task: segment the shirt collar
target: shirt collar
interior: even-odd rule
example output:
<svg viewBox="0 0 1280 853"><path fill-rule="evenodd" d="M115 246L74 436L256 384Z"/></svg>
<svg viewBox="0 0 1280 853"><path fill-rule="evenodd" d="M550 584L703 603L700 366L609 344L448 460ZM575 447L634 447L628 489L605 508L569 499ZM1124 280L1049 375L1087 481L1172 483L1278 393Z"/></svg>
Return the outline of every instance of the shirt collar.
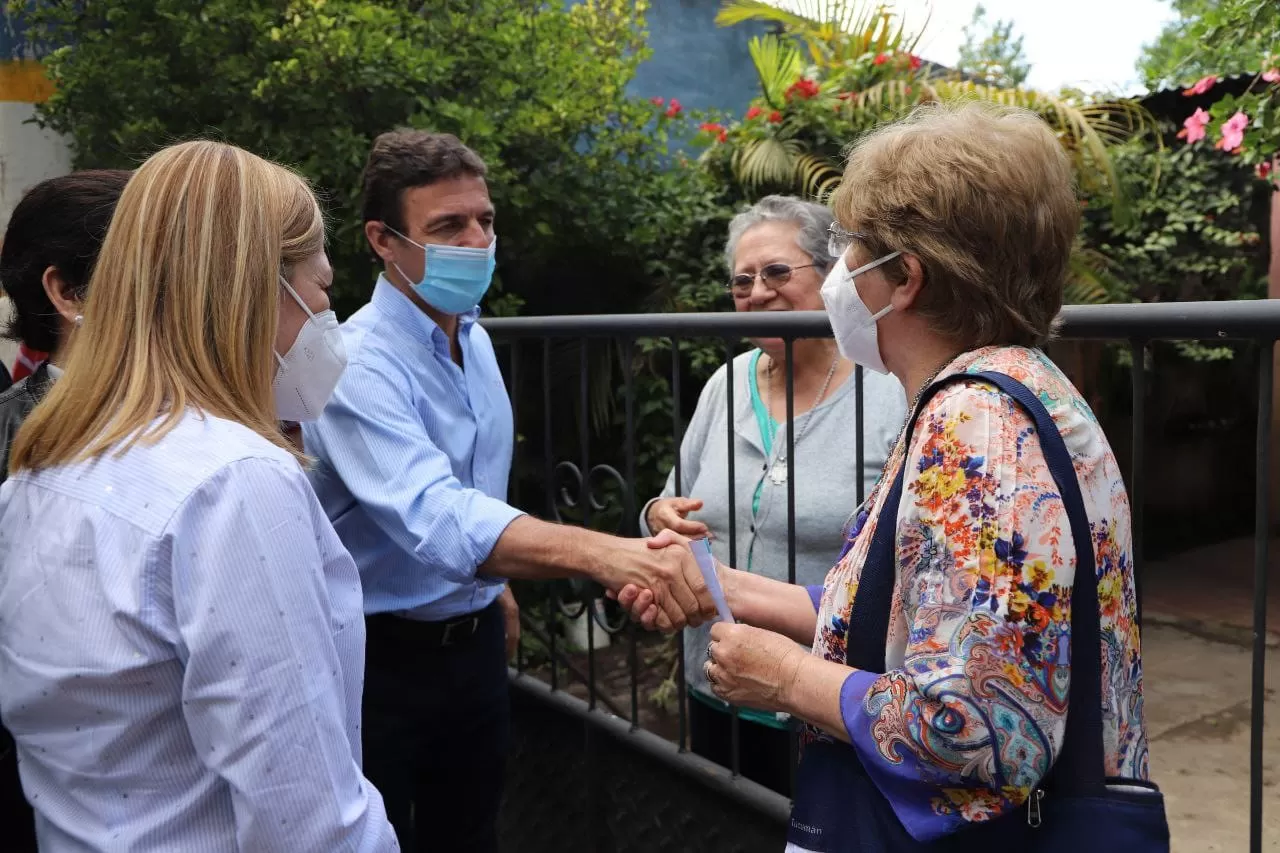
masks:
<svg viewBox="0 0 1280 853"><path fill-rule="evenodd" d="M410 298L388 281L385 275L379 275L372 298L372 303L381 315L386 317L428 346L437 347L444 345L447 352L447 336L434 320L418 307ZM469 336L470 329L478 319L480 312L478 307L458 316L458 332L460 341Z"/></svg>

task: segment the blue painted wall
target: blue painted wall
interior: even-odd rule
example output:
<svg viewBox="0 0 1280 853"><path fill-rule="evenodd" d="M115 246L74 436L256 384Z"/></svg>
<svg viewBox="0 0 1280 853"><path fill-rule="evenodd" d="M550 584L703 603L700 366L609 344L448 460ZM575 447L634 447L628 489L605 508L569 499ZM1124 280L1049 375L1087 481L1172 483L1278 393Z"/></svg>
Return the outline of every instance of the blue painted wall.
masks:
<svg viewBox="0 0 1280 853"><path fill-rule="evenodd" d="M746 24L719 28L714 21L723 0L653 0L647 18L652 56L638 70L630 91L641 97L677 97L686 108L717 108L741 114L758 90L758 81L748 53L748 41L752 36L767 31L764 25Z"/></svg>

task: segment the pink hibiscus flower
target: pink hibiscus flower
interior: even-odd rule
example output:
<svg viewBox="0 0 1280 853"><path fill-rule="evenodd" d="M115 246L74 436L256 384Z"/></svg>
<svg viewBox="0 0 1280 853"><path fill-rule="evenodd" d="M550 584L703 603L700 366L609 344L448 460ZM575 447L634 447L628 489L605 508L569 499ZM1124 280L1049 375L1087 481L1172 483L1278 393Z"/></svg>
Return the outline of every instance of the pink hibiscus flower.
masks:
<svg viewBox="0 0 1280 853"><path fill-rule="evenodd" d="M1204 94L1217 83L1218 79L1215 75L1204 76L1192 86L1183 91L1184 96L1192 96Z"/></svg>
<svg viewBox="0 0 1280 853"><path fill-rule="evenodd" d="M1221 125L1221 137L1216 144L1216 148L1234 153L1240 149L1243 143L1244 132L1248 125L1250 119L1243 112L1237 111L1234 115Z"/></svg>
<svg viewBox="0 0 1280 853"><path fill-rule="evenodd" d="M1210 114L1203 109L1199 108L1194 113L1184 121L1184 128L1178 134L1178 138L1184 138L1189 145L1202 140L1206 135L1206 128L1210 120Z"/></svg>

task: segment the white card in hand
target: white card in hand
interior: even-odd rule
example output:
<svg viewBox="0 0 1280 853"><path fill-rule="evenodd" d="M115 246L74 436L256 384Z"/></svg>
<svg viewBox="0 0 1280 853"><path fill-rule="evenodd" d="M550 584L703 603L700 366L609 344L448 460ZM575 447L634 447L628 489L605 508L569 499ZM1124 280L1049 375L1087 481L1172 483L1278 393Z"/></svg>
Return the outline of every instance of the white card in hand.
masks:
<svg viewBox="0 0 1280 853"><path fill-rule="evenodd" d="M710 547L709 540L702 538L691 540L689 545L702 574L705 582L716 606L719 615L722 620L729 623L735 623L734 618L728 606L725 596L716 568L716 562Z"/></svg>

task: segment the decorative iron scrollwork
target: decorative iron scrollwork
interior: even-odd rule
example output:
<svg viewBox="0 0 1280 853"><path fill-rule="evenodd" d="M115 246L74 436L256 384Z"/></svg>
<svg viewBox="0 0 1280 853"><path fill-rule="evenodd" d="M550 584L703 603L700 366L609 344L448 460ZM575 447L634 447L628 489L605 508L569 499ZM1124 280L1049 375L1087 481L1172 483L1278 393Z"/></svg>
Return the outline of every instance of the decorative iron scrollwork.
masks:
<svg viewBox="0 0 1280 853"><path fill-rule="evenodd" d="M629 521L623 515L622 498L630 487L625 477L612 465L598 464L590 469L585 479L578 464L563 460L554 467L554 493L556 498L551 509L556 522L582 525L584 521L595 521L603 516L616 514L616 521L611 532L620 535ZM603 600L603 607L590 606L593 620L610 635L616 635L628 625L627 613L614 602L603 595L603 588L597 583L583 579L573 579L555 586L555 601L560 612L568 619L578 619L592 602ZM600 529L593 522L592 529Z"/></svg>

